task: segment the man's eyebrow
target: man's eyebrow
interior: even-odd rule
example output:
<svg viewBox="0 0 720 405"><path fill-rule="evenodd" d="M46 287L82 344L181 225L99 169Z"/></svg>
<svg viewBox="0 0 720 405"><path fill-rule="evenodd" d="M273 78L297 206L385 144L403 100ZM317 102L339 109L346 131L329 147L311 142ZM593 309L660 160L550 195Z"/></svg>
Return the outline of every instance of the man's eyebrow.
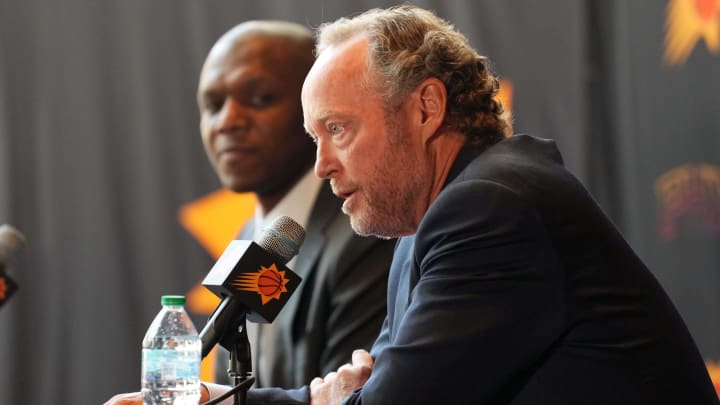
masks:
<svg viewBox="0 0 720 405"><path fill-rule="evenodd" d="M207 88L205 88L197 92L197 96L198 100L214 97L215 97L218 92L214 89L205 87Z"/></svg>
<svg viewBox="0 0 720 405"><path fill-rule="evenodd" d="M333 112L327 111L319 115L318 118L311 120L315 123L320 123L320 124L324 123L328 120L329 120L332 113ZM314 137L314 136L308 125L307 121L303 121L303 126L305 130L310 136Z"/></svg>

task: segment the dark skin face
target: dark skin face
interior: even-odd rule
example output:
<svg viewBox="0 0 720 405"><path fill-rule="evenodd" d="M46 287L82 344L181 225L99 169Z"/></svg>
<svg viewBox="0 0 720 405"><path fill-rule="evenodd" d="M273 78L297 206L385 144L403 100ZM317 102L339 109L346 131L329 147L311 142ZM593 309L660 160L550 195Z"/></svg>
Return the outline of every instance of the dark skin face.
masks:
<svg viewBox="0 0 720 405"><path fill-rule="evenodd" d="M223 186L236 192L254 192L266 213L271 210L314 163L315 146L304 130L300 94L304 78L312 63L312 41L297 41L281 36L250 32L243 32L221 39L211 52L203 67L198 88L198 101L201 117L200 129L205 150Z"/></svg>

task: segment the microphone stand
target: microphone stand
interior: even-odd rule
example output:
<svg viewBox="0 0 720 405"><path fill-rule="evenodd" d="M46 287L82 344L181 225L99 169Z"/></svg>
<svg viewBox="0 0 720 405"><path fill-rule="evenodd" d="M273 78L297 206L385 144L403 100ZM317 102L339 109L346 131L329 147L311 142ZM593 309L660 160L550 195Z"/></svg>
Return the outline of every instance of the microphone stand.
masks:
<svg viewBox="0 0 720 405"><path fill-rule="evenodd" d="M244 314L238 319L236 332L231 334L224 343L230 346L230 351L228 375L233 386L236 387L250 378L252 374L251 352L246 325L246 317ZM234 405L247 405L247 392L248 386L235 392L234 396Z"/></svg>

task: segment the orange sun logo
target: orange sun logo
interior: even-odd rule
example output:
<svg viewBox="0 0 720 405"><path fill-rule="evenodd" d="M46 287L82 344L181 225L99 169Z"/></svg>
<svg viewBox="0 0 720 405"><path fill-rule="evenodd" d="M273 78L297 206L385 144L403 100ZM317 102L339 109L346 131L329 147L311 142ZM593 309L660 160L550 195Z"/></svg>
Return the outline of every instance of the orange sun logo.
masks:
<svg viewBox="0 0 720 405"><path fill-rule="evenodd" d="M665 51L664 60L671 65L680 65L684 63L700 38L704 39L707 47L713 53L720 51L720 0L670 0L667 7L666 33L665 40Z"/></svg>
<svg viewBox="0 0 720 405"><path fill-rule="evenodd" d="M241 274L237 279L232 282L232 285L243 291L249 291L256 292L260 295L263 306L272 298L279 300L282 294L287 291L286 285L290 280L285 278L285 271L279 271L274 263L270 267L262 267L258 272Z"/></svg>

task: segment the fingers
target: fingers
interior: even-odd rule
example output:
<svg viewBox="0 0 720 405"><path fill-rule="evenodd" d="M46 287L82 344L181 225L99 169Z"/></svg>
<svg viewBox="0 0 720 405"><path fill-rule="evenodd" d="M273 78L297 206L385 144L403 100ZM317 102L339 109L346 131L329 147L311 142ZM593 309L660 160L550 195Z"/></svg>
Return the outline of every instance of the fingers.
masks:
<svg viewBox="0 0 720 405"><path fill-rule="evenodd" d="M340 403L345 398L356 389L361 387L367 380L370 376L374 362L372 358L368 352L364 350L355 350L352 355L352 364L349 363L339 367L337 371L328 373L324 378L316 377L310 382L311 400L311 405L320 405Z"/></svg>
<svg viewBox="0 0 720 405"><path fill-rule="evenodd" d="M372 358L368 352L359 348L358 350L353 351L352 356L352 362L354 366L366 367L372 369L374 362Z"/></svg>
<svg viewBox="0 0 720 405"><path fill-rule="evenodd" d="M311 381L310 385L310 389L311 405L329 405L332 399L330 387L331 387L324 379L320 377L316 377Z"/></svg>
<svg viewBox="0 0 720 405"><path fill-rule="evenodd" d="M337 373L346 373L352 370L356 366L349 363L346 363L338 368Z"/></svg>
<svg viewBox="0 0 720 405"><path fill-rule="evenodd" d="M317 386L323 383L324 382L323 378L319 377L315 377L310 383L310 387L312 388Z"/></svg>
<svg viewBox="0 0 720 405"><path fill-rule="evenodd" d="M120 394L114 396L108 401L103 405L142 405L142 398L141 393L126 393Z"/></svg>
<svg viewBox="0 0 720 405"><path fill-rule="evenodd" d="M325 383L329 384L333 384L335 380L337 377L337 372L330 372L323 379Z"/></svg>

